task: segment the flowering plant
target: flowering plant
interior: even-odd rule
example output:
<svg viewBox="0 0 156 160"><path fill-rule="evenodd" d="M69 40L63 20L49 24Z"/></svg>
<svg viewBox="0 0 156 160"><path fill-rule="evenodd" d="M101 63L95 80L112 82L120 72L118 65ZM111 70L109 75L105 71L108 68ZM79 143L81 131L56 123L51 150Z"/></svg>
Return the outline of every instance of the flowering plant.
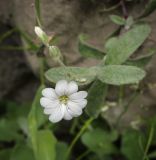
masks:
<svg viewBox="0 0 156 160"><path fill-rule="evenodd" d="M79 33L77 47L78 54L82 57L78 61L91 59L95 62L94 65L78 65L72 62L65 56L63 48L58 42L57 36L49 34L42 23L40 12L40 0L35 0L36 27L34 25L34 32L35 38L32 39L21 32L22 37L30 46L27 51L32 51L39 61L38 73L36 75L40 78L40 83L31 106L19 107L14 112L8 104L4 115L0 121L0 150L3 146L7 146L7 151L0 151L0 160L84 160L150 160L155 159L156 131L156 123L155 116L149 117L136 114L137 110L144 109L144 101L147 87L152 87L156 85L148 84L144 80L147 74L146 66L150 61L156 50L146 47L146 54L142 49L147 42L152 31L150 24L146 22L143 18L151 14L156 8L156 0L149 1L143 13L137 17L127 14L126 4L132 3L132 0L120 0L116 5L99 11L98 7L98 14L122 8L123 16L113 15L109 16L111 23L117 26L115 31L105 39L104 48L97 48L89 42L89 38L84 34ZM102 1L90 0L85 0L85 4L93 4L102 3ZM65 3L75 3L68 1ZM133 0L136 4L138 1Z"/></svg>

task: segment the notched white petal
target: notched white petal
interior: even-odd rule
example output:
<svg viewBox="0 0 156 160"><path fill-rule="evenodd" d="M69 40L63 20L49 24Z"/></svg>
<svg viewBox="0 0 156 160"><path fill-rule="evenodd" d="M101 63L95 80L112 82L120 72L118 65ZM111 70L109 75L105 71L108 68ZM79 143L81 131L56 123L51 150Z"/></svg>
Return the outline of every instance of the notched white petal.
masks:
<svg viewBox="0 0 156 160"><path fill-rule="evenodd" d="M82 114L82 109L77 103L70 101L69 100L67 105L69 112L72 116L76 117Z"/></svg>
<svg viewBox="0 0 156 160"><path fill-rule="evenodd" d="M67 106L63 104L61 107L62 107L64 114L63 119L67 120L71 120L72 118L72 116L69 112L69 110Z"/></svg>
<svg viewBox="0 0 156 160"><path fill-rule="evenodd" d="M58 108L55 108L49 117L49 120L54 123L61 121L64 115L62 110L61 107L56 107Z"/></svg>
<svg viewBox="0 0 156 160"><path fill-rule="evenodd" d="M52 99L57 99L57 96L54 89L52 88L46 88L42 90L42 95L47 98Z"/></svg>
<svg viewBox="0 0 156 160"><path fill-rule="evenodd" d="M55 109L51 108L45 108L44 110L44 114L50 115L53 111Z"/></svg>
<svg viewBox="0 0 156 160"><path fill-rule="evenodd" d="M42 107L49 108L55 108L59 106L59 101L57 100L51 100L47 98L43 97L40 99L40 103Z"/></svg>
<svg viewBox="0 0 156 160"><path fill-rule="evenodd" d="M74 93L78 91L78 86L76 82L74 81L72 81L68 83L68 89L67 94L69 95Z"/></svg>
<svg viewBox="0 0 156 160"><path fill-rule="evenodd" d="M87 97L88 93L85 91L81 91L74 93L71 95L70 96L71 101L72 100L83 99Z"/></svg>
<svg viewBox="0 0 156 160"><path fill-rule="evenodd" d="M73 102L77 103L81 108L85 108L87 104L87 100L85 99L79 99L77 100L73 100Z"/></svg>
<svg viewBox="0 0 156 160"><path fill-rule="evenodd" d="M65 94L68 88L68 84L66 80L61 80L57 82L56 85L55 90L56 94L60 96Z"/></svg>
<svg viewBox="0 0 156 160"><path fill-rule="evenodd" d="M43 97L40 99L40 102L41 106L46 107L52 103L52 101L50 99Z"/></svg>

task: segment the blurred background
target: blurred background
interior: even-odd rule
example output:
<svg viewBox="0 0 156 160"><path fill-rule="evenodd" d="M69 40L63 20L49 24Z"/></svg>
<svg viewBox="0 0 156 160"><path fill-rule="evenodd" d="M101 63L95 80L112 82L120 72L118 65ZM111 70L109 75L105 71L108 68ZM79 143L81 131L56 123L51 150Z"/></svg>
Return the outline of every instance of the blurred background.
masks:
<svg viewBox="0 0 156 160"><path fill-rule="evenodd" d="M28 148L24 153L22 149L17 151L20 153L18 158L16 152L12 153L12 149L18 148L17 143L21 144L28 135L27 118L34 98L38 88L40 85L40 79L39 75L40 69L40 58L43 55L37 54L40 43L34 32L34 27L36 24L36 8L37 2L32 0L20 1L22 0L0 0L0 160L27 160L32 158ZM120 26L116 24L110 19L110 15L118 15L126 19L130 16L132 16L134 20L142 19L150 25L151 29L151 33L142 46L137 50L136 55L146 55L149 48L156 48L156 0L101 0L40 0L40 10L43 28L49 35L56 37L55 44L57 44L62 52L68 64L74 66L92 66L98 64L99 60L90 58L86 59L81 56L78 49L78 38L81 33L89 35L88 43L103 51L105 41L110 35L118 30ZM121 133L126 128L142 129L141 132L144 132L144 122L152 117L155 118L156 108L156 57L154 54L145 68L147 75L141 84L141 92L135 101L131 103L129 110L124 115L121 120L117 130ZM111 126L115 124L122 109L122 106L116 107L116 99L118 95L118 90L116 87L112 87L110 93L107 98L108 106L107 113L102 114L100 118L102 123L107 123ZM125 156L127 151L111 158L100 158L104 160L119 160L124 159L133 160L142 160L137 157ZM56 137L70 142L67 131L58 131L56 128ZM126 101L132 93L135 86L125 88L124 93L124 100ZM46 58L46 68L56 66L58 65ZM156 141L151 148L151 152L155 151ZM117 146L121 146L120 137L117 142ZM78 153L82 151L81 144L78 148ZM135 152L132 148L137 146L136 144L129 149ZM156 154L150 156L154 159L156 158ZM69 125L63 122L62 121L60 125ZM22 154L25 154L24 158L22 158ZM149 160L146 156L144 160ZM130 138L138 138L136 136ZM76 150L74 155L77 155Z"/></svg>

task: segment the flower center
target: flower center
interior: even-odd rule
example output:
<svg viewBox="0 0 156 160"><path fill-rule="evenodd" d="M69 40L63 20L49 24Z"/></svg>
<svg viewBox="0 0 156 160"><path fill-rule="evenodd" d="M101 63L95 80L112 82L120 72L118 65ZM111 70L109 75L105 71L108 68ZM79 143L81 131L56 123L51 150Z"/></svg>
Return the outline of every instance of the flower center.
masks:
<svg viewBox="0 0 156 160"><path fill-rule="evenodd" d="M64 104L67 104L67 102L69 98L68 96L64 95L63 95L59 97L59 101Z"/></svg>

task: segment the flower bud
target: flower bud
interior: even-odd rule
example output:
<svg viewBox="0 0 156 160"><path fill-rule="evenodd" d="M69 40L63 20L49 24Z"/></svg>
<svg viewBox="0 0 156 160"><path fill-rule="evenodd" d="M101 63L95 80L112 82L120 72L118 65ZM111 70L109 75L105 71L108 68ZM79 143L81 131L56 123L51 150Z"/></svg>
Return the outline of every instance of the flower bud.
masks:
<svg viewBox="0 0 156 160"><path fill-rule="evenodd" d="M49 52L50 56L51 56L55 59L60 59L61 57L61 53L58 47L54 46L49 46Z"/></svg>
<svg viewBox="0 0 156 160"><path fill-rule="evenodd" d="M48 38L49 39L45 32L38 26L35 26L35 30L34 28L36 34L45 45L48 45L48 40L49 42Z"/></svg>

